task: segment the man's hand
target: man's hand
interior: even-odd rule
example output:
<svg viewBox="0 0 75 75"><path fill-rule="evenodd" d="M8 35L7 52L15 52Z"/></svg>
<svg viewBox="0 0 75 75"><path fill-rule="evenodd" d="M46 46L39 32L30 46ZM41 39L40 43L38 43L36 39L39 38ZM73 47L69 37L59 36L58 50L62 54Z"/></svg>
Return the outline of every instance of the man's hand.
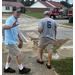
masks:
<svg viewBox="0 0 75 75"><path fill-rule="evenodd" d="M22 42L23 42L20 36L19 37L19 33L18 35L19 41Z"/></svg>
<svg viewBox="0 0 75 75"><path fill-rule="evenodd" d="M19 39L22 44L23 42L21 38L20 37Z"/></svg>
<svg viewBox="0 0 75 75"><path fill-rule="evenodd" d="M56 42L56 38L55 36L55 41L53 42Z"/></svg>
<svg viewBox="0 0 75 75"><path fill-rule="evenodd" d="M18 19L16 19L13 24L12 27L16 27L18 25L20 24L16 24L17 20Z"/></svg>

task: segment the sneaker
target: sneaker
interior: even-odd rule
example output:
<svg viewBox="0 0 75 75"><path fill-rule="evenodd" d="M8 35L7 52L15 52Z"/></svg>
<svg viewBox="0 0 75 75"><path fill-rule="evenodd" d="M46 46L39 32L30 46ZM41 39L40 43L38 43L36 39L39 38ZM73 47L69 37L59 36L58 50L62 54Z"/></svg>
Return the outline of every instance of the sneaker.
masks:
<svg viewBox="0 0 75 75"><path fill-rule="evenodd" d="M15 70L9 67L10 68L6 69L4 67L4 72L7 73L15 73Z"/></svg>
<svg viewBox="0 0 75 75"><path fill-rule="evenodd" d="M46 64L47 68L50 69L51 69L51 65Z"/></svg>
<svg viewBox="0 0 75 75"><path fill-rule="evenodd" d="M41 64L45 63L44 62L39 60L38 58L37 61L37 62Z"/></svg>
<svg viewBox="0 0 75 75"><path fill-rule="evenodd" d="M26 68L24 66L22 70L19 69L19 74L26 74L30 72L32 70L30 68Z"/></svg>

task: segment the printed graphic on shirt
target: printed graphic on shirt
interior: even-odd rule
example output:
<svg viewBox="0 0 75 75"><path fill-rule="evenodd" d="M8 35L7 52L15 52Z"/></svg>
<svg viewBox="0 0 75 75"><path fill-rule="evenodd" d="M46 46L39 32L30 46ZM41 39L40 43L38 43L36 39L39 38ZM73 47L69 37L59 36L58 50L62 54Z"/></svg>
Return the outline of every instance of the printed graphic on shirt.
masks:
<svg viewBox="0 0 75 75"><path fill-rule="evenodd" d="M51 28L51 21L47 21L47 28Z"/></svg>

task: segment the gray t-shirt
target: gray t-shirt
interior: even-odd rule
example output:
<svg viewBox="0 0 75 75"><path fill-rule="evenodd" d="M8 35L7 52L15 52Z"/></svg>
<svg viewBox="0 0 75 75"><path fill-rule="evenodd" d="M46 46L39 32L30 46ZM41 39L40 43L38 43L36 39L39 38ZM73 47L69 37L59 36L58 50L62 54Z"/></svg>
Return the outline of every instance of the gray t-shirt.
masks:
<svg viewBox="0 0 75 75"><path fill-rule="evenodd" d="M40 39L52 38L51 39L55 40L55 28L57 28L57 24L56 23L53 19L49 18L45 18L41 19L41 20L38 28L42 29L42 30L41 34Z"/></svg>

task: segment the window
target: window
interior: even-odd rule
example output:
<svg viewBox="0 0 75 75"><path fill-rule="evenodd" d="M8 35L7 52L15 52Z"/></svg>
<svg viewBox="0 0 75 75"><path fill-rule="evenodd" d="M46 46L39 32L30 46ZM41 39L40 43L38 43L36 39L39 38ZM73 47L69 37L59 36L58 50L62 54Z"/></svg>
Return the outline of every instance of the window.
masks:
<svg viewBox="0 0 75 75"><path fill-rule="evenodd" d="M53 11L55 9L51 8L50 7L50 11Z"/></svg>
<svg viewBox="0 0 75 75"><path fill-rule="evenodd" d="M57 11L57 9L54 10Z"/></svg>
<svg viewBox="0 0 75 75"><path fill-rule="evenodd" d="M10 6L6 6L6 10L10 10Z"/></svg>

